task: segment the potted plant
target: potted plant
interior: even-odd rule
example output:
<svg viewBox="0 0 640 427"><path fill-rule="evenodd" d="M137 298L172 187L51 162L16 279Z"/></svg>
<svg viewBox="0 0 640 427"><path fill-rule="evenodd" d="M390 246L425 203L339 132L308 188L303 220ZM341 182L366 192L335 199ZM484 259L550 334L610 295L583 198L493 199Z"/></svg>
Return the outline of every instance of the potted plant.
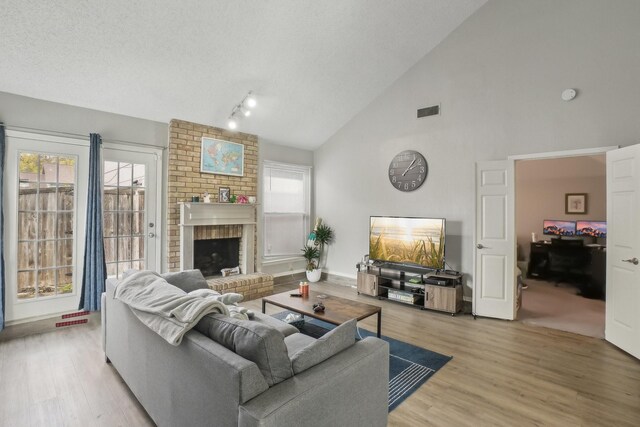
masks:
<svg viewBox="0 0 640 427"><path fill-rule="evenodd" d="M319 248L318 263L318 267L321 268L321 261L323 261L324 250L325 246L333 242L334 237L332 228L325 224L321 223L316 227L315 234L315 238L314 245ZM324 260L326 263L326 255Z"/></svg>
<svg viewBox="0 0 640 427"><path fill-rule="evenodd" d="M311 246L307 245L300 250L303 252L303 256L307 262L306 271L307 280L311 282L316 282L320 279L321 273L321 269L318 268L318 261L320 256L320 252L319 248L315 245Z"/></svg>

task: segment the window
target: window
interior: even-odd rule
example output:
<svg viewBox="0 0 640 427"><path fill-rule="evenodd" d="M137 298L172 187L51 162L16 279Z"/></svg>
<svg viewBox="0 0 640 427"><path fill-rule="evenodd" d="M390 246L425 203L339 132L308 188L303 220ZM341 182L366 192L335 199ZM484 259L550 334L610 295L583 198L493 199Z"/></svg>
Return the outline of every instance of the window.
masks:
<svg viewBox="0 0 640 427"><path fill-rule="evenodd" d="M121 277L123 272L129 269L145 269L145 226L145 186L146 182L145 165L141 164L111 161L105 161L103 170L104 178L104 233L105 255L108 277Z"/></svg>
<svg viewBox="0 0 640 427"><path fill-rule="evenodd" d="M300 250L306 241L309 230L310 206L310 167L297 165L290 165L264 161L263 171L264 253L264 257L300 256Z"/></svg>
<svg viewBox="0 0 640 427"><path fill-rule="evenodd" d="M18 209L18 245L17 296L19 300L33 299L73 293L75 206L76 166L76 157L70 156L20 152L19 158Z"/></svg>

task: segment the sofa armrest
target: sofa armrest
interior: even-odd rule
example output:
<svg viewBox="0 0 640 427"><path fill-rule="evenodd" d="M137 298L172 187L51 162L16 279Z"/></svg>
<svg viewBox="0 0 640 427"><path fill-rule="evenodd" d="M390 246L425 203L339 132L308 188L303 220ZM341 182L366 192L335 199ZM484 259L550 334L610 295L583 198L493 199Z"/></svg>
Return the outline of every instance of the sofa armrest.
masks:
<svg viewBox="0 0 640 427"><path fill-rule="evenodd" d="M287 425L335 426L339 425L360 426L387 426L388 412L389 346L385 341L372 337L368 337L319 364L271 388L250 401L240 406L239 413L239 426L254 427L273 427Z"/></svg>

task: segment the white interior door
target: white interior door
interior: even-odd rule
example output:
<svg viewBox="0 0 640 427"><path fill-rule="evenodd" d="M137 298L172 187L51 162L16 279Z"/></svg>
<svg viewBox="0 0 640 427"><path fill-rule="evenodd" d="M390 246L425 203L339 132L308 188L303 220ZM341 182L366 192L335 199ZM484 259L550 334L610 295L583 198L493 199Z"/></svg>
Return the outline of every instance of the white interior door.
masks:
<svg viewBox="0 0 640 427"><path fill-rule="evenodd" d="M640 144L620 149L607 152L607 220L608 228L607 245L606 314L605 337L610 342L640 359L640 276L640 200Z"/></svg>
<svg viewBox="0 0 640 427"><path fill-rule="evenodd" d="M103 154L103 195L105 255L108 277L120 277L124 271L131 269L145 269L159 271L160 265L160 229L158 204L160 200L159 193L159 179L158 175L160 159L158 153L134 151L131 147L105 144Z"/></svg>
<svg viewBox="0 0 640 427"><path fill-rule="evenodd" d="M510 205L508 201L513 192L513 181L509 175L508 161L497 161L479 162L476 166L476 189L475 268L473 298L473 311L475 315L512 320L515 318L515 292L514 249L513 212L509 213Z"/></svg>

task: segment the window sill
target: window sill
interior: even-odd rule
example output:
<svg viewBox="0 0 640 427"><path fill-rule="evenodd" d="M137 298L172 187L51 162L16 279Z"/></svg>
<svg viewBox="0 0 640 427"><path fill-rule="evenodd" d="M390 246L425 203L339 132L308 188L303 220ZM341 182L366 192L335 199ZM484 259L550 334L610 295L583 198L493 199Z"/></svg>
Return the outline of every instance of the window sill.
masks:
<svg viewBox="0 0 640 427"><path fill-rule="evenodd" d="M295 262L299 262L304 261L304 258L300 256L286 256L284 257L263 258L262 261L262 265L276 265L290 263Z"/></svg>

